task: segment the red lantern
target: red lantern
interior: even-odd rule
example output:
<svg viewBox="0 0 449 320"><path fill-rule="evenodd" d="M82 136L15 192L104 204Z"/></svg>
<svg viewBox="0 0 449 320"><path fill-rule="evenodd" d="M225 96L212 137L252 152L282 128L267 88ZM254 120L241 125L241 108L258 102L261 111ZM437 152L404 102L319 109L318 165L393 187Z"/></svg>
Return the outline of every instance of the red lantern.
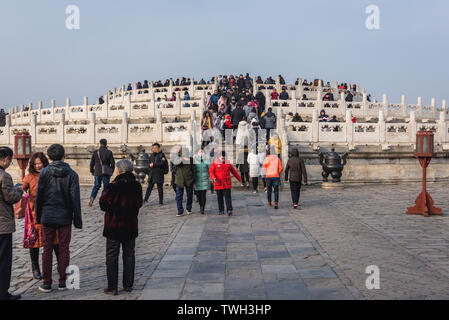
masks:
<svg viewBox="0 0 449 320"><path fill-rule="evenodd" d="M419 195L415 201L415 206L407 209L407 214L412 215L423 215L427 217L430 215L442 215L442 209L434 206L434 202L430 195L426 190L426 170L430 162L432 157L435 157L434 146L434 133L431 131L420 131L417 133L416 148L414 156L418 158L420 164L423 169L422 187L422 191Z"/></svg>
<svg viewBox="0 0 449 320"><path fill-rule="evenodd" d="M25 171L28 165L29 160L33 154L31 150L32 144L31 135L27 132L23 131L15 135L14 140L14 158L17 159L20 168L22 172L22 180L25 175Z"/></svg>

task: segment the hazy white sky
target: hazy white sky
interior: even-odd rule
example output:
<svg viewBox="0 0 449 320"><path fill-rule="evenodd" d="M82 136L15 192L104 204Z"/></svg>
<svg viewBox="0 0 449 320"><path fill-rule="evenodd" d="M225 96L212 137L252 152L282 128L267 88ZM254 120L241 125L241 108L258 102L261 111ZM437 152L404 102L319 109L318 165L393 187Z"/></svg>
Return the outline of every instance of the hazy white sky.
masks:
<svg viewBox="0 0 449 320"><path fill-rule="evenodd" d="M52 0L27 1L0 0L0 106L7 107L43 100L46 107L54 97L58 105L65 105L65 97L70 97L73 104L82 104L82 97L87 95L92 103L109 89L131 82L191 76L205 79L218 74L247 73L264 76L282 74L290 84L299 76L309 79L320 78L326 81L357 82L379 99L387 92L390 101L399 103L401 94L406 94L408 103L416 103L417 96L421 96L427 105L434 96L439 106L442 99L449 99L449 90L447 78L449 67L449 2L445 0L420 1L416 0L343 0L339 1L329 0L256 0L173 0L169 1L135 0L122 1L110 0ZM369 31L365 27L367 5L379 5L381 30ZM65 27L66 7L75 3L80 9L80 30L69 30Z"/></svg>

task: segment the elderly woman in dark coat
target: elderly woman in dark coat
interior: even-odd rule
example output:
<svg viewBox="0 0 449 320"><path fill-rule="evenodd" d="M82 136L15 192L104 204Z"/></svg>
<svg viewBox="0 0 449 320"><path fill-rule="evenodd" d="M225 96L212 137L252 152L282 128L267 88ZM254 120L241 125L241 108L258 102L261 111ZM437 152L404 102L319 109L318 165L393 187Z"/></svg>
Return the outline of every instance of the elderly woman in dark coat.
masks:
<svg viewBox="0 0 449 320"><path fill-rule="evenodd" d="M105 211L104 229L103 236L107 238L106 247L106 261L108 286L104 291L106 294L117 295L118 291L118 259L121 245L123 249L123 289L128 292L131 292L134 282L135 260L135 240L138 235L138 214L143 202L143 196L141 184L136 179L133 173L133 164L130 160L122 159L116 163L116 171L118 171L118 175L113 182L109 185L100 200L100 206L101 210Z"/></svg>

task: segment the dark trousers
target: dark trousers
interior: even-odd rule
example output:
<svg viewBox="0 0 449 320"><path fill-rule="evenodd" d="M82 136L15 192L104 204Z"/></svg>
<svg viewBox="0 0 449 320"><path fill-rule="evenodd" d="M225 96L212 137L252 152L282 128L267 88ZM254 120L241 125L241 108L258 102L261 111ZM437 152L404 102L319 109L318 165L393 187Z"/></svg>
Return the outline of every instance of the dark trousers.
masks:
<svg viewBox="0 0 449 320"><path fill-rule="evenodd" d="M59 233L59 253L58 262L59 284L64 284L65 286L67 276L66 274L66 270L70 262L70 253L69 249L71 238L71 225L66 226L44 225L42 226L43 234L43 242L42 267L43 285L52 285L52 270L54 246L54 240L57 229Z"/></svg>
<svg viewBox="0 0 449 320"><path fill-rule="evenodd" d="M293 204L297 204L299 203L301 186L301 182L298 182L290 181L290 187L292 200Z"/></svg>
<svg viewBox="0 0 449 320"><path fill-rule="evenodd" d="M200 212L204 213L206 204L207 194L207 190L199 190L198 192L197 190L198 199L199 197Z"/></svg>
<svg viewBox="0 0 449 320"><path fill-rule="evenodd" d="M95 180L93 190L92 188L91 198L95 199L101 187L102 182L103 184L103 190L102 195L109 184L110 182L110 176L104 175L101 176L95 176Z"/></svg>
<svg viewBox="0 0 449 320"><path fill-rule="evenodd" d="M40 248L30 248L30 255L32 266L32 270L40 270L39 263L39 256ZM60 246L56 245L54 247L54 251L57 261L59 257L59 247Z"/></svg>
<svg viewBox="0 0 449 320"><path fill-rule="evenodd" d="M144 200L144 202L147 202L149 198L150 197L155 184L150 181L148 183L148 188L147 188ZM163 202L163 183L157 183L157 186L159 198L159 203L162 204Z"/></svg>
<svg viewBox="0 0 449 320"><path fill-rule="evenodd" d="M270 138L270 131L273 129L268 128L264 129L266 130L266 142L267 144Z"/></svg>
<svg viewBox="0 0 449 320"><path fill-rule="evenodd" d="M0 300L6 299L7 297L10 286L12 267L12 254L13 250L12 245L12 234L6 234L4 235L0 235Z"/></svg>
<svg viewBox="0 0 449 320"><path fill-rule="evenodd" d="M264 188L266 188L267 187L266 178L262 178Z"/></svg>
<svg viewBox="0 0 449 320"><path fill-rule="evenodd" d="M224 199L226 203L226 207L228 212L232 210L233 210L232 203L231 193L231 189L226 189L222 190L216 190L218 203L219 211L220 212L224 212Z"/></svg>
<svg viewBox="0 0 449 320"><path fill-rule="evenodd" d="M178 186L176 186L176 199L178 211L178 214L183 214L184 212L183 204L184 188L182 188ZM192 210L193 196L193 186L194 185L185 187L187 195L187 202L186 207L187 211L191 211Z"/></svg>
<svg viewBox="0 0 449 320"><path fill-rule="evenodd" d="M253 177L252 180L253 190L256 191L258 190L259 181L258 177Z"/></svg>
<svg viewBox="0 0 449 320"><path fill-rule="evenodd" d="M280 178L267 178L267 196L268 202L271 202L272 200L272 193L274 189L274 194L275 202L279 202L279 190Z"/></svg>
<svg viewBox="0 0 449 320"><path fill-rule="evenodd" d="M132 288L134 283L135 265L135 239L124 241L114 240L107 238L106 245L106 264L108 285L108 289L113 290L118 290L118 271L119 269L118 262L120 250L120 246L122 247L123 257L123 286L126 287Z"/></svg>
<svg viewBox="0 0 449 320"><path fill-rule="evenodd" d="M249 172L247 172L240 170L242 180L241 183L244 184L246 183L244 182L248 182L249 184Z"/></svg>

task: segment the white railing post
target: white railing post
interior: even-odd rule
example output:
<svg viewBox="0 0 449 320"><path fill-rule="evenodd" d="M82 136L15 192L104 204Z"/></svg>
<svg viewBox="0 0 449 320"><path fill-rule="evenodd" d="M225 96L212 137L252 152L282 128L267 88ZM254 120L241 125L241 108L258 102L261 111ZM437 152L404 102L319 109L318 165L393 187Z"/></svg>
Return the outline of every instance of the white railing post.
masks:
<svg viewBox="0 0 449 320"><path fill-rule="evenodd" d="M379 142L381 143L385 143L386 141L386 125L384 111L380 110L379 111L379 120L378 124L379 128Z"/></svg>
<svg viewBox="0 0 449 320"><path fill-rule="evenodd" d="M88 127L89 135L89 144L91 144L95 145L96 143L96 114L94 113L90 113L89 116L89 123Z"/></svg>
<svg viewBox="0 0 449 320"><path fill-rule="evenodd" d="M129 91L129 94L127 96L126 103L124 104L125 110L124 108L124 112L127 112L128 115L131 115L132 110L131 101L131 96Z"/></svg>
<svg viewBox="0 0 449 320"><path fill-rule="evenodd" d="M11 125L11 110L10 113L6 115L5 121L5 125L6 145L10 145L11 143L11 129L10 131Z"/></svg>
<svg viewBox="0 0 449 320"><path fill-rule="evenodd" d="M65 115L65 117L68 121L70 118L70 112L71 102L70 98L66 98Z"/></svg>
<svg viewBox="0 0 449 320"><path fill-rule="evenodd" d="M362 91L362 113L365 118L368 114L368 106L367 95L363 88Z"/></svg>
<svg viewBox="0 0 449 320"><path fill-rule="evenodd" d="M156 126L156 133L157 141L163 141L163 132L162 115L162 111L158 111L157 113Z"/></svg>
<svg viewBox="0 0 449 320"><path fill-rule="evenodd" d="M445 143L449 140L447 139L448 135L448 127L446 121L446 113L444 110L440 112L440 115L438 123L439 123L439 142L440 144Z"/></svg>
<svg viewBox="0 0 449 320"><path fill-rule="evenodd" d="M417 105L416 109L418 117L421 118L422 116L422 97L419 96L418 98Z"/></svg>
<svg viewBox="0 0 449 320"><path fill-rule="evenodd" d="M43 103L39 103L38 106L38 118L37 120L40 124L42 121L43 105ZM51 102L51 107L54 108L56 104L55 99L52 99Z"/></svg>
<svg viewBox="0 0 449 320"><path fill-rule="evenodd" d="M316 108L318 111L319 113L323 108L322 91L318 90L316 92L317 96L316 103Z"/></svg>
<svg viewBox="0 0 449 320"><path fill-rule="evenodd" d="M36 129L37 121L37 117L35 115L31 118L30 127L30 134L32 138L32 142L33 144L37 144L37 133Z"/></svg>
<svg viewBox="0 0 449 320"><path fill-rule="evenodd" d="M56 116L55 111L56 106L52 104L51 107L51 113L52 117L51 118L53 122L56 120ZM41 101L40 102L41 104Z"/></svg>
<svg viewBox="0 0 449 320"><path fill-rule="evenodd" d="M109 113L109 90L106 95L104 100L105 102L102 106L103 112L103 116L107 119L108 119Z"/></svg>
<svg viewBox="0 0 449 320"><path fill-rule="evenodd" d="M409 132L409 139L413 144L416 138L416 131L417 127L416 120L416 112L412 110L410 112Z"/></svg>
<svg viewBox="0 0 449 320"><path fill-rule="evenodd" d="M295 94L297 99L302 100L303 91L302 80L303 82L302 78L298 78L298 85L296 87L296 92Z"/></svg>
<svg viewBox="0 0 449 320"><path fill-rule="evenodd" d="M348 144L352 144L353 142L353 136L354 128L353 130L354 125L352 121L352 114L351 110L346 110L346 114L345 118L346 124L345 122L346 128L346 141Z"/></svg>
<svg viewBox="0 0 449 320"><path fill-rule="evenodd" d="M383 94L383 102L382 102L384 114L385 117L388 117L389 108L387 94Z"/></svg>
<svg viewBox="0 0 449 320"><path fill-rule="evenodd" d="M151 97L151 101L149 105L149 109L150 117L152 117L156 118L156 105L155 94L154 90L152 90L150 91Z"/></svg>
<svg viewBox="0 0 449 320"><path fill-rule="evenodd" d="M65 126L65 122L66 114L62 113L61 115L61 119L57 130L59 137L60 140L58 141L63 145L64 145L66 140L65 137L66 137Z"/></svg>
<svg viewBox="0 0 449 320"><path fill-rule="evenodd" d="M175 106L177 114L180 115L182 114L182 106L181 102L180 93L178 90L176 93L176 97Z"/></svg>
<svg viewBox="0 0 449 320"><path fill-rule="evenodd" d="M318 117L318 113L317 109L314 109L312 115L312 125L311 123L312 129L312 142L318 142L319 140L319 126Z"/></svg>
<svg viewBox="0 0 449 320"><path fill-rule="evenodd" d="M432 98L431 102L431 106L432 114L434 115L434 119L438 119L438 112L436 106L436 99L434 98Z"/></svg>
<svg viewBox="0 0 449 320"><path fill-rule="evenodd" d="M195 93L194 78L192 78L194 77L190 78L190 95L192 100L195 99Z"/></svg>
<svg viewBox="0 0 449 320"><path fill-rule="evenodd" d="M85 96L84 99L83 107L84 119L87 119L88 117L89 112L88 111L88 97Z"/></svg>
<svg viewBox="0 0 449 320"><path fill-rule="evenodd" d="M123 112L123 115L121 127L121 140L122 144L127 144L128 142L128 127L129 119L128 114L127 112Z"/></svg>
<svg viewBox="0 0 449 320"><path fill-rule="evenodd" d="M407 111L406 97L407 96L403 95L401 97L401 103L402 113L404 117L405 118L406 118L408 114Z"/></svg>
<svg viewBox="0 0 449 320"><path fill-rule="evenodd" d="M173 92L173 79L170 79L169 82L169 91L168 89L169 93L168 96L172 96Z"/></svg>

